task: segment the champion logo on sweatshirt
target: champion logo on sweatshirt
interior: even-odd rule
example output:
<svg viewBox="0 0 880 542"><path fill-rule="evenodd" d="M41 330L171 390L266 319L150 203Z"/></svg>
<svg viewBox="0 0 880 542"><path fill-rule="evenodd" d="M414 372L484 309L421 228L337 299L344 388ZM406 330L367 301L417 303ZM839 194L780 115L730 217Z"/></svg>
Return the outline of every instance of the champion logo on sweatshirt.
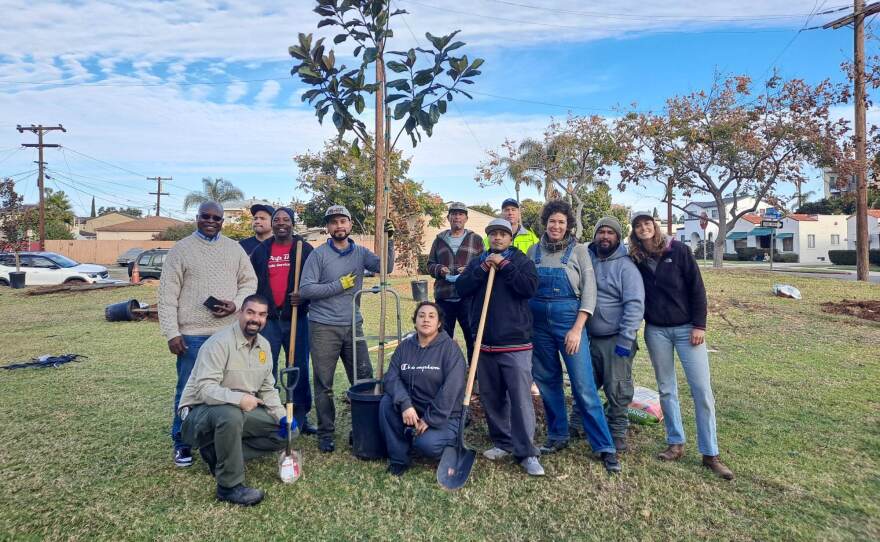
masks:
<svg viewBox="0 0 880 542"><path fill-rule="evenodd" d="M406 371L410 370L417 371L439 371L442 369L438 366L430 365L413 365L406 363L402 363L400 367L400 371Z"/></svg>

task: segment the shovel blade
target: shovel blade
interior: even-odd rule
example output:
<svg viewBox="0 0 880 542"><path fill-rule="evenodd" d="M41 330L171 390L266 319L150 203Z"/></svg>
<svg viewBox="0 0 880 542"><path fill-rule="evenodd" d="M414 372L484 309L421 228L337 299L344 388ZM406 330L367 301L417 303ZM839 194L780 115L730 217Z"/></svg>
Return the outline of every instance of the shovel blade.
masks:
<svg viewBox="0 0 880 542"><path fill-rule="evenodd" d="M279 458L279 476L282 482L288 484L296 481L302 476L302 460L301 455L298 451L288 452L289 453L282 452Z"/></svg>
<svg viewBox="0 0 880 542"><path fill-rule="evenodd" d="M436 474L438 483L445 489L450 491L459 489L466 483L476 458L476 451L459 446L448 446L444 450L439 463Z"/></svg>

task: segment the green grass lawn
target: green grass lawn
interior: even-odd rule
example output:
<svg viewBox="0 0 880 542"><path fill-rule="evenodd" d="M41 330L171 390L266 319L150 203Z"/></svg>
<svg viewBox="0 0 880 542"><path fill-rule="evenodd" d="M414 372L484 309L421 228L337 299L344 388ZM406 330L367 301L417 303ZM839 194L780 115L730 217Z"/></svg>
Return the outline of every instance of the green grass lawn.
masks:
<svg viewBox="0 0 880 542"><path fill-rule="evenodd" d="M214 482L200 462L188 470L172 467L168 431L175 374L173 360L155 323L107 323L103 317L104 305L133 297L152 302L156 289L144 286L110 291L33 297L7 289L0 290L0 364L49 353L73 352L89 356L89 360L57 369L0 371L0 539L117 539L480 540L655 540L688 539L755 540L781 539L864 540L880 538L880 370L880 324L821 312L820 303L845 299L880 299L879 286L806 277L786 279L804 293L801 302L770 296L770 286L780 277L756 270L704 270L710 298L709 343L718 414L718 431L722 457L738 476L732 483L717 479L700 466L694 438L693 411L683 376L679 378L689 442L684 460L666 465L653 457L665 447L662 426L637 428L631 452L623 456L623 475L610 479L582 442L543 460L548 476L529 480L513 462L495 465L479 457L467 486L451 494L438 487L432 465L421 463L399 480L384 473L385 464L353 459L343 438L349 425L348 411L342 407L337 453L320 455L313 437L301 438L305 476L291 487L279 483L274 458L248 464L248 483L269 492L265 502L251 509L240 509L214 501ZM655 387L645 348L636 358L636 384ZM479 420L467 431L467 440L481 449L489 445L484 424ZM375 295L365 301L368 322L375 328ZM340 396L347 387L340 369L337 390ZM409 292L407 280L396 282L401 292ZM406 300L404 323L413 304Z"/></svg>

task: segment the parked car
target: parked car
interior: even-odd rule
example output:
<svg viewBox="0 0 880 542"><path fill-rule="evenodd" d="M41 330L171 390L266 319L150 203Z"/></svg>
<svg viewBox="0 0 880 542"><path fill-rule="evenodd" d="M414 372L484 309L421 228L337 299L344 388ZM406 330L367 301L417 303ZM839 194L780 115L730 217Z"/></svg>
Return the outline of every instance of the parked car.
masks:
<svg viewBox="0 0 880 542"><path fill-rule="evenodd" d="M19 254L21 271L25 272L25 286L42 285L54 285L79 282L84 283L93 283L110 278L106 267L92 264L81 264L65 256L51 252L23 252ZM7 286L10 284L9 273L16 271L15 257L14 253L0 253L0 284Z"/></svg>
<svg viewBox="0 0 880 542"><path fill-rule="evenodd" d="M136 247L128 250L121 254L117 259L117 263L122 267L126 267L133 261L141 254L147 249Z"/></svg>
<svg viewBox="0 0 880 542"><path fill-rule="evenodd" d="M139 273L142 280L150 278L155 279L160 278L165 257L169 249L151 249L145 251L139 255L136 261L139 269ZM128 264L128 274L131 278L134 264L134 260Z"/></svg>

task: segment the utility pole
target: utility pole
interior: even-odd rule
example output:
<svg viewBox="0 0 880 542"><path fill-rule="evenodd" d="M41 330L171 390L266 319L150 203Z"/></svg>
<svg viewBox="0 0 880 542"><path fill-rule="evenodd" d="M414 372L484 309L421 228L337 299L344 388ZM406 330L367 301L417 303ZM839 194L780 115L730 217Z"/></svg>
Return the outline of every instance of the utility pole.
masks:
<svg viewBox="0 0 880 542"><path fill-rule="evenodd" d="M150 195L157 195L156 212L155 216L160 216L160 210L161 196L170 194L166 192L162 192L162 180L173 180L173 177L164 177L158 176L156 177L147 177L147 180L152 180L157 182L157 191L148 193Z"/></svg>
<svg viewBox="0 0 880 542"><path fill-rule="evenodd" d="M854 29L854 81L856 168L855 175L857 188L856 229L857 281L869 281L869 257L867 215L866 142L866 109L865 82L864 18L880 12L880 2L875 2L866 7L863 0L854 0L854 13L823 25L823 29L836 29L852 24Z"/></svg>
<svg viewBox="0 0 880 542"><path fill-rule="evenodd" d="M673 194L673 178L669 177L667 180L667 192L666 196L667 210L667 235L671 237L673 234L673 206L672 202Z"/></svg>
<svg viewBox="0 0 880 542"><path fill-rule="evenodd" d="M61 124L57 126L51 126L35 125L31 124L28 128L17 124L17 130L21 133L28 131L32 132L38 136L38 143L34 144L22 144L23 147L34 148L38 148L38 172L39 208L39 235L40 251L45 250L45 207L44 184L44 148L56 148L61 146L57 144L43 144L43 136L46 132L55 131L67 132Z"/></svg>

